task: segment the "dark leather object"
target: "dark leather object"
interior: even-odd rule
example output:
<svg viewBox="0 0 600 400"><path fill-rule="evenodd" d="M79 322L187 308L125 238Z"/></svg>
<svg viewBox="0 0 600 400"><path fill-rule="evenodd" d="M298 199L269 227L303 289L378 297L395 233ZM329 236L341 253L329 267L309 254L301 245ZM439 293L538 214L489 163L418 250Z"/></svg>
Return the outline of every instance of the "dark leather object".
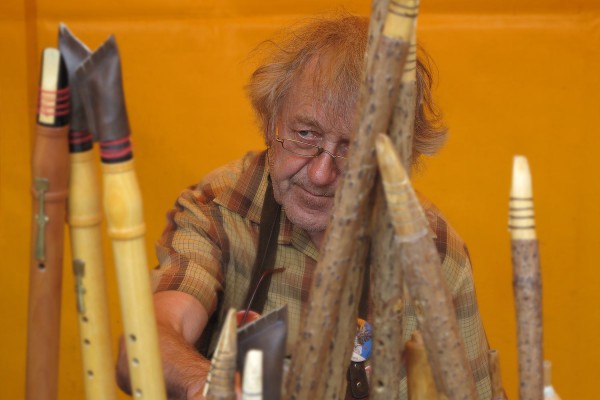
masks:
<svg viewBox="0 0 600 400"><path fill-rule="evenodd" d="M88 131L88 126L82 101L78 85L76 82L76 76L75 72L77 68L91 53L88 47L75 37L65 25L61 23L59 30L59 49L65 62L68 73L71 92L71 122L70 127L71 131Z"/></svg>
<svg viewBox="0 0 600 400"><path fill-rule="evenodd" d="M243 367L246 354L248 350L257 349L263 351L263 399L278 400L281 398L281 391L283 376L283 366L285 354L287 337L287 305L268 314L238 329L238 342L237 367L238 371L243 372Z"/></svg>
<svg viewBox="0 0 600 400"><path fill-rule="evenodd" d="M365 362L351 362L347 372L348 386L347 390L346 399L361 399L368 398L369 394L369 386L365 369Z"/></svg>
<svg viewBox="0 0 600 400"><path fill-rule="evenodd" d="M126 107L122 81L120 57L114 36L110 36L102 45L76 69L76 81L84 106L89 129L98 137L101 142L120 139L129 136L130 130Z"/></svg>

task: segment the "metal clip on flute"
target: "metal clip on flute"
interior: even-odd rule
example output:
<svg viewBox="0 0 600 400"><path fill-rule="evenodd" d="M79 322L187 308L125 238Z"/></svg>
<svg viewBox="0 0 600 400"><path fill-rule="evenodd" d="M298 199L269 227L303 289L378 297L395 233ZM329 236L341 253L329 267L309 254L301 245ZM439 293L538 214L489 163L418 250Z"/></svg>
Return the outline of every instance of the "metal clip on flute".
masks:
<svg viewBox="0 0 600 400"><path fill-rule="evenodd" d="M79 329L86 400L108 400L116 398L107 297L105 274L102 249L100 184L97 175L96 161L93 152L93 139L89 130L74 71L90 54L89 49L70 32L62 23L59 30L59 47L66 63L71 85L71 124L69 132L69 143L71 176L69 184L69 220L72 253L76 283Z"/></svg>
<svg viewBox="0 0 600 400"><path fill-rule="evenodd" d="M122 84L120 60L115 40L112 36L91 55L76 71L88 122L92 131L96 133L100 140L102 164L104 197L104 208L110 236L112 241L125 334L125 339L132 392L135 398L154 399L165 399L166 395L158 342L158 337L151 291L144 238L145 228L143 217L141 196L134 168L132 151L129 137L130 133Z"/></svg>
<svg viewBox="0 0 600 400"><path fill-rule="evenodd" d="M34 217L32 222L29 288L26 388L26 399L31 400L57 399L58 358L60 322L64 231L69 173L67 140L70 104L70 94L67 81L67 71L58 49L48 48L43 51L41 70L36 132L32 161L33 184L32 189L32 213Z"/></svg>
<svg viewBox="0 0 600 400"><path fill-rule="evenodd" d="M416 314L432 369L434 378L439 391L451 400L476 399L477 393L464 345L460 335L451 295L442 273L439 255L430 236L429 225L409 180L390 140L386 135L379 134L376 145L378 161L392 222L397 234L397 239L402 248L400 264L404 270L404 276L410 296L417 310Z"/></svg>
<svg viewBox="0 0 600 400"><path fill-rule="evenodd" d="M522 156L515 156L513 164L513 173L510 199L509 228L512 238L511 242L513 273L513 285L517 319L519 374L519 399L524 400L543 400L543 348L542 325L542 289L538 245L536 236L531 182L531 176L527 159Z"/></svg>

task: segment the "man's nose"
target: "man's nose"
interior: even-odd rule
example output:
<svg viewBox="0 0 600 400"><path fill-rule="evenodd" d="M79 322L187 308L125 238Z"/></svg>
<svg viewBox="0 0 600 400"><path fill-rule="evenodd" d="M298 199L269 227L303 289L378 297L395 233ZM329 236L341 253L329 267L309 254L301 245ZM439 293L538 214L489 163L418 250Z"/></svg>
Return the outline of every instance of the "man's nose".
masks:
<svg viewBox="0 0 600 400"><path fill-rule="evenodd" d="M308 176L312 183L318 186L326 186L334 184L340 173L335 159L328 152L323 152L322 154L310 160L308 167Z"/></svg>

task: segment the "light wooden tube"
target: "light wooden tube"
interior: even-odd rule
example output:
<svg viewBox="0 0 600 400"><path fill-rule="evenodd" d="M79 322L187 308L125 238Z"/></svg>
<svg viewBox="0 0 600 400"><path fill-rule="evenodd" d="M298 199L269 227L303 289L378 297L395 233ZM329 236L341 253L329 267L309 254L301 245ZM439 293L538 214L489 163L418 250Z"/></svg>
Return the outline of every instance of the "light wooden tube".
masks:
<svg viewBox="0 0 600 400"><path fill-rule="evenodd" d="M263 367L263 354L262 350L249 350L246 355L244 367L242 391L242 400L263 400Z"/></svg>
<svg viewBox="0 0 600 400"><path fill-rule="evenodd" d="M83 274L76 276L77 305L83 370L85 392L87 400L115 399L114 371L111 346L111 336L107 303L106 284L102 248L101 222L102 218L100 188L96 166L97 164L92 149L84 151L70 153L71 175L69 194L69 219L72 254L73 259L83 263Z"/></svg>
<svg viewBox="0 0 600 400"><path fill-rule="evenodd" d="M494 349L490 349L488 352L488 362L490 370L490 376L492 388L492 400L506 400L504 389L502 383L502 379L500 366L498 352Z"/></svg>
<svg viewBox="0 0 600 400"><path fill-rule="evenodd" d="M513 175L510 199L509 228L511 235L511 244L513 271L513 284L517 321L519 372L519 399L524 400L543 400L543 343L542 320L542 288L538 247L536 235L531 180L531 176L526 158L522 156L515 156L513 164Z"/></svg>
<svg viewBox="0 0 600 400"><path fill-rule="evenodd" d="M236 311L232 307L228 312L213 356L211 360L211 364L204 392L207 400L236 400L235 382L237 347L237 326Z"/></svg>
<svg viewBox="0 0 600 400"><path fill-rule="evenodd" d="M411 338L405 345L405 349L407 376L408 396L408 400L440 400L445 397L439 395L435 384L422 337L419 331L414 331Z"/></svg>
<svg viewBox="0 0 600 400"><path fill-rule="evenodd" d="M111 164L102 162L104 197L104 207L109 233L112 243L120 299L132 392L134 399L166 399L166 394L158 342L158 337L147 262L144 236L145 232L141 196L134 168L133 159L128 161Z"/></svg>
<svg viewBox="0 0 600 400"><path fill-rule="evenodd" d="M376 400L399 399L401 394L399 389L402 375L402 366L401 362L403 347L402 318L404 305L403 270L397 266L400 257L398 246L393 245L395 233L389 218L389 213L382 186L379 181L376 190L375 210L376 214L373 225L371 286L370 292L373 305L373 341L372 370L375 377L371 386L371 399ZM415 39L418 2L409 10L414 16L410 46L408 49L398 97L396 101L390 129L390 137L400 155L406 170L410 172L410 163L413 144L416 94L416 50Z"/></svg>
<svg viewBox="0 0 600 400"><path fill-rule="evenodd" d="M66 71L59 52L55 49L48 48L43 51L40 85L39 105L32 158L32 185L31 189L32 203L31 245L29 275L26 377L26 400L52 400L57 398L58 390L58 375L64 233L69 173L68 136L68 111L69 91L66 85Z"/></svg>
<svg viewBox="0 0 600 400"><path fill-rule="evenodd" d="M389 13L378 45L377 54L366 74L359 101L355 133L350 144L350 150L346 170L336 192L332 221L329 226L322 247L321 256L315 271L307 304L302 317L303 339L295 348L286 384L286 398L297 399L342 398L346 385L346 374L356 328L357 304L359 300L365 266L368 237L367 228L373 198L372 191L376 173L376 161L373 152L375 133L387 130L393 106L396 100L403 65L410 35L410 27L398 28L403 20L395 14Z"/></svg>
<svg viewBox="0 0 600 400"><path fill-rule="evenodd" d="M444 278L438 253L429 233L429 226L405 171L387 135L379 134L377 140L377 155L391 218L395 228L398 242L401 247L401 258L399 262L402 266L407 287L416 310L417 318L430 361L435 381L439 391L450 399L477 399L477 394L473 377L462 339L459 334L458 325L451 295Z"/></svg>

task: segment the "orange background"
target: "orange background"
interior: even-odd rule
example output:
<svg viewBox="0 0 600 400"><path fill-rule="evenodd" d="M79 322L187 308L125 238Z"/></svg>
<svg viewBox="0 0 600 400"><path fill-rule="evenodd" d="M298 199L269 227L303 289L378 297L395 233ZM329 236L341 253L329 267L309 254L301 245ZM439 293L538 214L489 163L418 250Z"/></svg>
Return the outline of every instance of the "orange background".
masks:
<svg viewBox="0 0 600 400"><path fill-rule="evenodd" d="M598 389L600 270L593 258L600 247L596 229L600 224L600 188L595 155L600 142L600 3L596 0L462 1L424 0L417 35L436 62L439 82L434 90L452 134L441 155L427 160L423 170L415 179L416 185L442 208L470 246L481 311L491 345L499 349L505 384L511 398L517 398L516 330L512 295L510 249L506 224L512 155L527 155L533 174L544 289L544 337L546 357L554 362L553 384L564 399L595 399ZM56 46L58 21L62 21L93 50L113 32L120 48L138 176L144 200L148 258L154 263L153 244L163 228L165 213L181 189L222 163L239 157L248 149L263 145L242 88L253 66L247 55L259 43L293 20L340 7L367 15L371 4L366 0L341 1L327 0L254 1L130 0L3 0L0 4L0 250L2 257L0 314L3 320L0 332L0 399L18 399L24 396L30 215L30 158L40 54L43 47ZM59 399L81 399L83 391L71 265L65 262L59 392ZM107 267L112 327L115 340L121 328L114 268L111 262ZM105 254L111 254L107 240Z"/></svg>

